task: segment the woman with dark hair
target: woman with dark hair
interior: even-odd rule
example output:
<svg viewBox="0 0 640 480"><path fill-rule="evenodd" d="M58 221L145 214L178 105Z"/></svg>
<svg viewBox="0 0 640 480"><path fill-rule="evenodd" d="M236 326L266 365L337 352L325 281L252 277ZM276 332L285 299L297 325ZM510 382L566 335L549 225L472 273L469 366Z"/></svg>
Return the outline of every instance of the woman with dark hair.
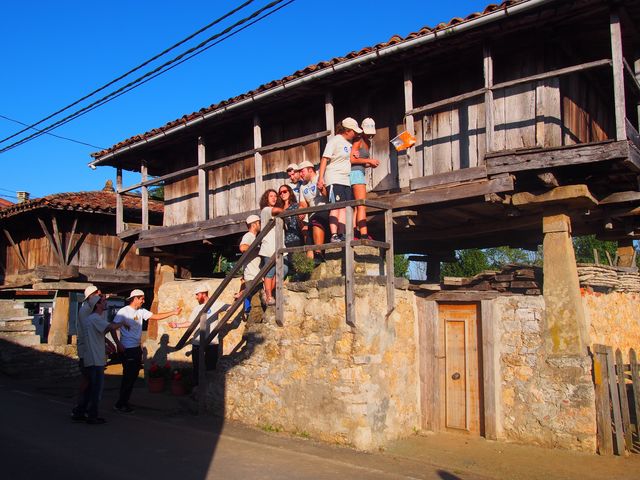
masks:
<svg viewBox="0 0 640 480"><path fill-rule="evenodd" d="M267 189L261 197L259 205L261 210L260 217L262 228L266 228L270 220L275 216L283 212L283 203L274 189ZM266 263L273 256L276 250L275 234L275 230L273 229L265 235L262 241L259 253L261 260L261 269ZM273 297L273 292L275 285L275 266L266 273L263 283L264 287L262 300L268 306L275 305L275 300ZM285 264L285 277L287 273L287 269Z"/></svg>
<svg viewBox="0 0 640 480"><path fill-rule="evenodd" d="M350 156L351 168L350 178L353 194L355 200L366 199L366 185L365 168L376 168L379 164L379 160L370 157L371 145L371 141L376 132L374 119L370 118L363 119L361 126L364 132L354 140ZM356 208L355 224L356 228L356 236L362 239L372 239L368 232L366 220L366 209L363 205Z"/></svg>
<svg viewBox="0 0 640 480"><path fill-rule="evenodd" d="M303 244L302 227L301 223L305 216L295 215L284 218L285 233L284 238L286 248L287 247L299 246ZM298 202L294 192L290 185L285 184L280 186L278 191L280 200L283 202L283 211L293 211L299 208Z"/></svg>

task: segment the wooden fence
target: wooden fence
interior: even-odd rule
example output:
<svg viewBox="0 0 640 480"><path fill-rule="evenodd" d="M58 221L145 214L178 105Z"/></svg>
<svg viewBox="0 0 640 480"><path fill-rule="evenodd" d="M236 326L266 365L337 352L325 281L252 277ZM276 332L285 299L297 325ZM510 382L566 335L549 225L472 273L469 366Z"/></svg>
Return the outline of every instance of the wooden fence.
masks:
<svg viewBox="0 0 640 480"><path fill-rule="evenodd" d="M626 455L630 453L640 453L640 381L639 368L635 349L630 349L628 353L629 363L624 363L622 352L618 349L614 352L612 347L596 344L593 347L593 375L595 387L596 403L598 452L602 455Z"/></svg>

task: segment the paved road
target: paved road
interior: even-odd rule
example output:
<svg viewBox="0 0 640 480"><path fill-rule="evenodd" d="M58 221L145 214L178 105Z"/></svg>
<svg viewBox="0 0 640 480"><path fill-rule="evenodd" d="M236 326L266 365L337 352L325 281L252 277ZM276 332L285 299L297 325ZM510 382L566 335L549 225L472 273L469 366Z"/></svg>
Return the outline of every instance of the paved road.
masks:
<svg viewBox="0 0 640 480"><path fill-rule="evenodd" d="M471 474L453 472L423 463L381 455L365 454L301 439L269 434L235 425L225 425L220 434L220 419L179 414L171 416L150 411L124 416L106 411L107 425L74 424L69 420L70 400L43 392L23 384L0 376L0 477L9 480L34 479L115 479L158 480L168 478L183 480L222 479L226 480L245 479L435 479L446 480L483 478Z"/></svg>

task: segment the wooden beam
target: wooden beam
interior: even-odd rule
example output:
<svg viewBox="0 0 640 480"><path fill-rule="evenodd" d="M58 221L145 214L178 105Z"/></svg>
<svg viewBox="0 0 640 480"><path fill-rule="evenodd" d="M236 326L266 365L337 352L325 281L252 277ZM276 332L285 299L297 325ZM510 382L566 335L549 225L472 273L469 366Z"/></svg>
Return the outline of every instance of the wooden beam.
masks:
<svg viewBox="0 0 640 480"><path fill-rule="evenodd" d="M21 264L24 268L27 268L27 264L25 259L19 247L14 241L10 233L7 229L3 229L5 236L12 246Z"/></svg>
<svg viewBox="0 0 640 480"><path fill-rule="evenodd" d="M255 195L256 201L260 198L264 190L263 183L263 174L262 155L258 150L254 154L255 189ZM257 114L253 119L253 131L254 147L256 150L262 147L262 141L260 120Z"/></svg>
<svg viewBox="0 0 640 480"><path fill-rule="evenodd" d="M198 195L199 215L199 219L203 221L208 219L208 196L207 173L204 169L200 168L198 170ZM206 148L204 140L202 137L198 137L198 165L201 166L206 163Z"/></svg>
<svg viewBox="0 0 640 480"><path fill-rule="evenodd" d="M58 251L56 247L56 245L51 235L48 230L44 221L39 217L37 219L43 231L43 232L48 240L52 250L54 254L57 259L59 264L63 263Z"/></svg>
<svg viewBox="0 0 640 480"><path fill-rule="evenodd" d="M57 219L55 215L52 215L51 217L53 229L53 238L57 247L59 261L61 265L65 265L64 253L61 236L60 231L58 227Z"/></svg>
<svg viewBox="0 0 640 480"><path fill-rule="evenodd" d="M494 144L494 113L493 92L491 88L493 85L493 62L490 47L486 44L483 48L483 63L484 85L486 89L484 102L485 106L485 126L486 152L489 153L493 150Z"/></svg>
<svg viewBox="0 0 640 480"><path fill-rule="evenodd" d="M630 149L627 141L613 142L608 141L595 144L576 145L554 148L522 151L518 152L514 151L497 153L487 155L486 160L487 171L490 176L501 173L508 173L520 171L546 169L558 167L624 159L628 158Z"/></svg>
<svg viewBox="0 0 640 480"><path fill-rule="evenodd" d="M622 40L619 15L615 10L610 13L610 32L612 59L613 84L616 137L618 141L626 140L626 133L625 122L626 118L625 105L625 96L624 73Z"/></svg>
<svg viewBox="0 0 640 480"><path fill-rule="evenodd" d="M119 269L120 266L133 245L133 242L121 242L121 243L115 263L114 268L115 270Z"/></svg>
<svg viewBox="0 0 640 480"><path fill-rule="evenodd" d="M636 191L626 191L622 192L616 192L609 195L600 200L599 201L599 205L607 205L624 203L631 202L640 202L640 192Z"/></svg>
<svg viewBox="0 0 640 480"><path fill-rule="evenodd" d="M123 284L121 283L131 284L146 285L150 283L150 273L147 271L138 271L117 269L119 270L91 267L78 267L80 277L85 277L88 282Z"/></svg>
<svg viewBox="0 0 640 480"><path fill-rule="evenodd" d="M78 253L81 246L84 241L87 237L88 236L88 232L83 232L75 243L68 256L67 257L67 264L70 264L74 256Z"/></svg>
<svg viewBox="0 0 640 480"><path fill-rule="evenodd" d="M507 176L500 178L470 182L448 187L436 188L425 191L416 191L401 195L395 198L389 198L394 209L404 208L421 205L440 203L457 200L482 196L489 193L495 193L513 191L514 187L514 180L512 176Z"/></svg>
<svg viewBox="0 0 640 480"><path fill-rule="evenodd" d="M481 300L480 313L481 320L480 325L482 337L482 348L483 396L484 413L485 437L490 440L497 440L498 422L498 399L501 398L500 389L499 363L495 346L496 342L496 337L495 324L493 316L493 301L489 300Z"/></svg>
<svg viewBox="0 0 640 480"><path fill-rule="evenodd" d="M330 131L331 136L335 135L335 122L334 111L332 91L331 93L330 91L325 94L325 121L326 129Z"/></svg>
<svg viewBox="0 0 640 480"><path fill-rule="evenodd" d="M75 216L72 226L69 236L68 236L66 249L64 257L65 263L68 265L70 262L70 254L76 229L77 228L78 218L76 217Z"/></svg>
<svg viewBox="0 0 640 480"><path fill-rule="evenodd" d="M404 104L405 112L407 112L413 109L413 80L411 68L407 67L404 71ZM410 114L408 115L405 113L405 125L406 129L411 135L415 135L414 117ZM416 160L416 149L414 144L407 151L407 163L409 167L413 166ZM401 188L409 186L409 175L399 175L399 185ZM407 169L411 172L411 168Z"/></svg>
<svg viewBox="0 0 640 480"><path fill-rule="evenodd" d="M556 176L553 172L547 171L549 172L541 172L536 175L543 185L548 188L556 187L561 186Z"/></svg>
<svg viewBox="0 0 640 480"><path fill-rule="evenodd" d="M485 166L466 168L447 172L415 178L410 180L410 189L413 190L424 188L468 181L487 178L487 170Z"/></svg>
<svg viewBox="0 0 640 480"><path fill-rule="evenodd" d="M547 206L557 204L569 204L573 207L586 208L592 208L598 205L598 201L591 193L587 185L581 184L575 185L561 186L540 194L536 194L528 192L520 192L513 195L511 200L513 205L519 208Z"/></svg>
<svg viewBox="0 0 640 480"><path fill-rule="evenodd" d="M636 82L636 83L640 84L640 58L639 58L634 61L634 71ZM638 130L640 130L640 99L638 99L636 107L637 111L638 125ZM639 429L640 431L640 426Z"/></svg>
<svg viewBox="0 0 640 480"><path fill-rule="evenodd" d="M144 184L147 180L148 175L147 162L143 159L141 162L141 181L142 185L141 190L141 206L142 210L141 214L142 220L142 230L149 230L149 209L148 202L149 204L148 186Z"/></svg>
<svg viewBox="0 0 640 480"><path fill-rule="evenodd" d="M356 327L355 289L354 276L355 274L354 251L351 244L353 240L353 225L354 211L353 207L346 207L345 231L344 263L345 271L345 309L346 323L352 327Z"/></svg>
<svg viewBox="0 0 640 480"><path fill-rule="evenodd" d="M389 248L386 250L385 259L386 288L387 298L387 316L395 309L395 296L394 281L395 277L394 258L394 242L392 213L392 209L384 211L385 237L385 242L389 244Z"/></svg>
<svg viewBox="0 0 640 480"><path fill-rule="evenodd" d="M86 287L91 285L91 282L67 282L63 280L56 282L45 282L33 283L32 288L38 290L47 290L80 291L84 290Z"/></svg>
<svg viewBox="0 0 640 480"><path fill-rule="evenodd" d="M33 271L38 278L49 280L65 280L75 278L80 274L77 266L72 266L64 265L66 266L54 265L37 265Z"/></svg>
<svg viewBox="0 0 640 480"><path fill-rule="evenodd" d="M118 168L116 175L116 233L118 234L124 230L124 216L122 194L122 168Z"/></svg>

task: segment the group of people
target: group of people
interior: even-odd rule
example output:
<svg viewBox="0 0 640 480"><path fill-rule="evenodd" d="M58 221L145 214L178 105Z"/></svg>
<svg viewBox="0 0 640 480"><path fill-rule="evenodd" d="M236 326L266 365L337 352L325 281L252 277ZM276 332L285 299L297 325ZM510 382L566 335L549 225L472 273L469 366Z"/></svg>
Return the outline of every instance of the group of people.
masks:
<svg viewBox="0 0 640 480"><path fill-rule="evenodd" d="M336 126L336 134L328 141L321 158L318 171L310 161L306 160L298 164L289 164L286 170L289 180L276 190L270 188L264 192L259 202L260 216L252 215L246 219L248 231L240 242L240 250L243 254L251 245L260 231L272 218L284 212L291 212L297 209L366 198L366 167L376 168L380 161L371 157L371 141L376 132L374 119L367 118L359 125L355 119L347 117ZM336 208L307 215L293 215L285 217L284 247L292 247L306 244L319 245L325 243L327 229L330 236L329 241L333 243L344 241L346 228L354 228L354 237L364 239L371 239L367 227L365 206L358 206L353 225L346 226L346 208ZM251 259L244 272L244 280L249 281L255 278L261 267L265 265L276 251L275 231L271 230L262 240L259 252ZM267 272L263 283L262 302L267 305L275 304L273 293L275 286L275 266ZM324 260L321 251L309 251L308 255L318 263ZM285 262L285 277L289 267Z"/></svg>
<svg viewBox="0 0 640 480"><path fill-rule="evenodd" d="M107 298L94 284L85 288L83 301L78 313L77 326L77 347L81 373L81 383L78 401L72 412L72 420L89 424L103 424L106 420L99 416L99 404L102 393L106 361L105 335L109 332L122 359L123 371L119 397L113 408L120 413L130 413L134 411L129 402L135 382L142 367L142 351L141 340L144 320L161 320L181 313L181 308L155 314L144 308L145 294L141 289L134 289L127 299L127 305L119 309L112 322L107 321Z"/></svg>

